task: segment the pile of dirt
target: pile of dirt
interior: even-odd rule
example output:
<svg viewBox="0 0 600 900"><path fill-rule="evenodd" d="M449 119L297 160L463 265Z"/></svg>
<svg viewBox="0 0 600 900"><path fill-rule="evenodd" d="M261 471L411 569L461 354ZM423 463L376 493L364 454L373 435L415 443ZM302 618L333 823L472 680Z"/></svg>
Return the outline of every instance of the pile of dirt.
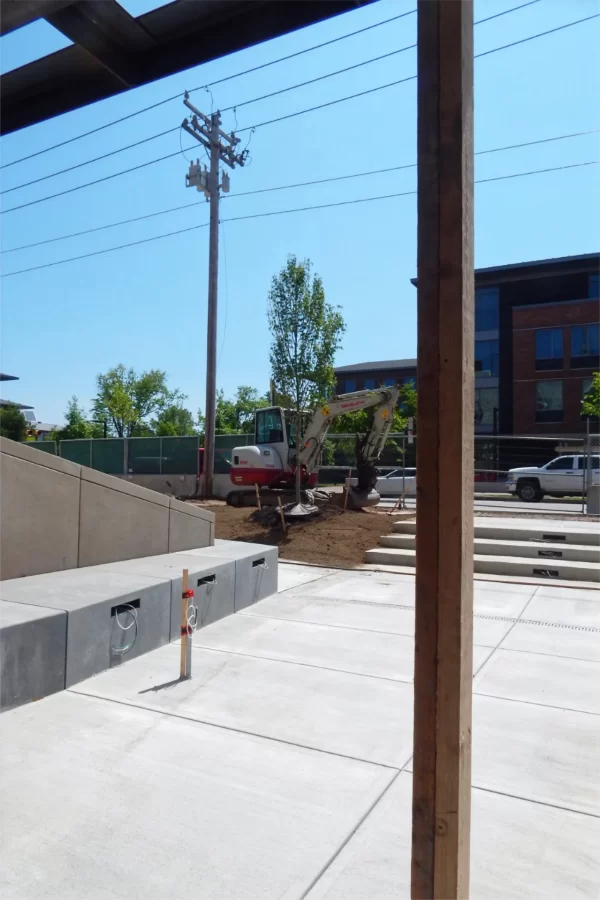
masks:
<svg viewBox="0 0 600 900"><path fill-rule="evenodd" d="M278 546L280 558L321 565L343 568L353 568L363 563L366 550L376 547L380 536L390 534L395 518L387 513L370 509L361 511L346 511L330 506L314 519L289 524L285 533L280 521L271 527L252 520L254 510L250 508L235 508L224 505L209 507L216 517L216 537L220 539L247 541Z"/></svg>

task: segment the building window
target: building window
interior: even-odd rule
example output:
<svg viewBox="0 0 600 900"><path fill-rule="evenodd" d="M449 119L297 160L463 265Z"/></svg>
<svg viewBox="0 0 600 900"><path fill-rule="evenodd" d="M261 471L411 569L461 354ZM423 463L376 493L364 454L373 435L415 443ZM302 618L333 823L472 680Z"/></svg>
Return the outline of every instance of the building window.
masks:
<svg viewBox="0 0 600 900"><path fill-rule="evenodd" d="M281 411L278 409L257 410L256 419L256 444L283 442L283 425L281 415Z"/></svg>
<svg viewBox="0 0 600 900"><path fill-rule="evenodd" d="M600 275L596 273L589 276L589 298L600 298Z"/></svg>
<svg viewBox="0 0 600 900"><path fill-rule="evenodd" d="M395 379L393 378L388 378L384 380L384 386L387 387L393 387L395 384Z"/></svg>
<svg viewBox="0 0 600 900"><path fill-rule="evenodd" d="M536 348L536 370L553 369L563 369L563 331L559 328L538 329L535 334Z"/></svg>
<svg viewBox="0 0 600 900"><path fill-rule="evenodd" d="M563 419L563 384L562 380L552 380L548 381L538 381L536 384L536 422L561 422Z"/></svg>
<svg viewBox="0 0 600 900"><path fill-rule="evenodd" d="M498 354L499 344L498 340L483 340L475 342L475 371L477 375L484 376L498 376Z"/></svg>
<svg viewBox="0 0 600 900"><path fill-rule="evenodd" d="M593 382L592 376L587 378L583 378L581 383L582 385L582 399L584 399L587 393L591 390Z"/></svg>
<svg viewBox="0 0 600 900"><path fill-rule="evenodd" d="M475 292L475 332L498 330L498 312L499 292L497 287L488 287L484 288L477 288Z"/></svg>
<svg viewBox="0 0 600 900"><path fill-rule="evenodd" d="M600 325L597 323L588 325L574 326L571 327L571 368L585 368L595 366L599 364Z"/></svg>
<svg viewBox="0 0 600 900"><path fill-rule="evenodd" d="M370 378L368 379L364 379L364 389L367 390L371 390L375 389L375 380Z"/></svg>
<svg viewBox="0 0 600 900"><path fill-rule="evenodd" d="M494 387L488 388L475 388L475 414L474 418L475 426L494 426L494 421L495 417L494 410L498 408L498 388Z"/></svg>
<svg viewBox="0 0 600 900"><path fill-rule="evenodd" d="M357 389L357 384L355 379L347 379L344 383L344 392L347 393L355 392Z"/></svg>
<svg viewBox="0 0 600 900"><path fill-rule="evenodd" d="M412 389L416 389L416 376L410 375L412 376L404 376L402 379L402 385L405 386L411 387Z"/></svg>

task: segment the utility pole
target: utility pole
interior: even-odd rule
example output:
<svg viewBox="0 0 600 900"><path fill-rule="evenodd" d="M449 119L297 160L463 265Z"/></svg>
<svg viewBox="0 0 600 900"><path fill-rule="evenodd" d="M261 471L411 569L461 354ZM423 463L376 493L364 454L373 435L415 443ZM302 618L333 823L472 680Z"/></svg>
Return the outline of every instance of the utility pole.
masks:
<svg viewBox="0 0 600 900"><path fill-rule="evenodd" d="M187 90L184 95L184 104L192 113L192 117L183 119L182 128L204 146L210 156L210 170L198 160L190 165L186 179L186 187L194 187L203 193L210 204L208 298L207 338L206 401L204 451L204 467L202 493L205 498L212 497L215 452L216 382L218 300L219 203L221 190L229 193L229 176L225 171L219 184L219 165L221 161L233 169L236 165L243 166L247 157L247 149L238 154L235 149L241 140L234 135L221 131L221 116L219 110L207 117L192 105Z"/></svg>

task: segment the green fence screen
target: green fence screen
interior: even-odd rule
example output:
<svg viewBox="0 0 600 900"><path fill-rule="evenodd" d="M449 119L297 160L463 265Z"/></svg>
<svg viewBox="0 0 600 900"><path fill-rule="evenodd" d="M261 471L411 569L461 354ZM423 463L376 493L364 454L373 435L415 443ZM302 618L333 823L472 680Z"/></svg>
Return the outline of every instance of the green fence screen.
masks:
<svg viewBox="0 0 600 900"><path fill-rule="evenodd" d="M57 449L57 442L52 440L45 441L24 441L25 444L36 449L56 455Z"/></svg>
<svg viewBox="0 0 600 900"><path fill-rule="evenodd" d="M236 447L249 445L253 443L254 439L254 434L230 434L228 435L216 435L215 440L215 454L214 475L229 474L232 462L232 450Z"/></svg>
<svg viewBox="0 0 600 900"><path fill-rule="evenodd" d="M110 474L124 474L124 439L79 439L61 441L59 447L60 456L79 464Z"/></svg>

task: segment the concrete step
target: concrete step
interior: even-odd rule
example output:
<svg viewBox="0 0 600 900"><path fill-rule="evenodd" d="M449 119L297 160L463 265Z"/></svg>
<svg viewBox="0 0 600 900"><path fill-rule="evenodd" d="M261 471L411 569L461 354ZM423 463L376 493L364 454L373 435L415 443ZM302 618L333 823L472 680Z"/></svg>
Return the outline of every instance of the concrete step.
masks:
<svg viewBox="0 0 600 900"><path fill-rule="evenodd" d="M551 543L582 545L600 547L600 530L594 525L581 529L570 528L568 523L563 522L543 523L543 528L538 524L531 525L526 522L512 522L505 524L487 523L480 519L475 519L474 534L476 538L491 539L510 541L546 540ZM402 521L393 523L393 530L394 534L414 535L416 531L416 521Z"/></svg>
<svg viewBox="0 0 600 900"><path fill-rule="evenodd" d="M482 555L496 555L510 557L530 557L547 562L551 560L567 560L593 563L600 566L600 546L555 543L533 540L511 541L476 537L474 543L474 553ZM415 548L415 535L393 534L380 537L379 546L410 550Z"/></svg>
<svg viewBox="0 0 600 900"><path fill-rule="evenodd" d="M474 572L511 576L525 576L548 579L549 582L558 579L572 581L584 581L596 583L600 580L600 567L594 563L560 559L542 560L508 556L476 554L474 558ZM412 549L403 549L392 547L378 547L365 553L365 562L369 564L392 565L416 567L416 551Z"/></svg>

